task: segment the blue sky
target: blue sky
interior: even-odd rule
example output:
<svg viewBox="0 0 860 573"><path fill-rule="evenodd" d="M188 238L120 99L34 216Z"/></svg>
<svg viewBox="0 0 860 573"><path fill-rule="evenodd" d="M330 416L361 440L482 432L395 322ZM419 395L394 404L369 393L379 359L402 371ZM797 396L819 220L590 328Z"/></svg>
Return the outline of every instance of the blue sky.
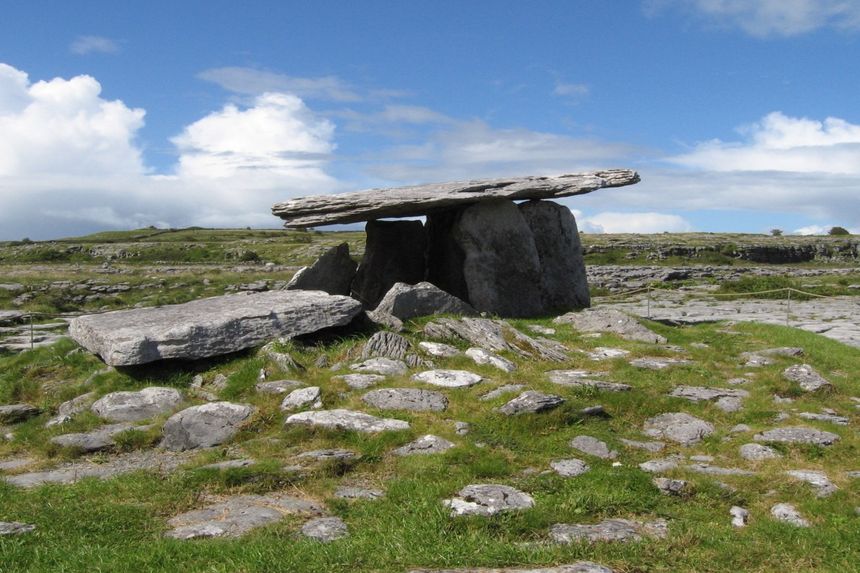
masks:
<svg viewBox="0 0 860 573"><path fill-rule="evenodd" d="M819 232L837 224L860 232L860 0L658 0L458 1L168 2L34 1L6 4L0 24L0 239L51 238L105 229L147 226L279 226L268 210L272 203L296 196L456 179L559 173L609 167L635 167L643 177L641 185L564 200L590 232L751 231Z"/></svg>

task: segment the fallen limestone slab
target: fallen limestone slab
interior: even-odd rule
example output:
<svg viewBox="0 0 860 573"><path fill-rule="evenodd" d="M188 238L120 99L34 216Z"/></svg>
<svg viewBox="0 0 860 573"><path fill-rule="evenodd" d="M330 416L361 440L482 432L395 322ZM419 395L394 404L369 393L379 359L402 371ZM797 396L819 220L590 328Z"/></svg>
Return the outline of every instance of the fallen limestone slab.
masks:
<svg viewBox="0 0 860 573"><path fill-rule="evenodd" d="M805 519L802 516L792 504L784 503L775 504L771 509L771 513L775 519L799 527L809 527L809 522Z"/></svg>
<svg viewBox="0 0 860 573"><path fill-rule="evenodd" d="M634 318L614 308L602 307L567 313L556 318L553 322L557 324L569 324L576 330L589 333L596 332L604 332L616 334L623 339L650 343L663 344L667 342L666 338L652 331L641 324Z"/></svg>
<svg viewBox="0 0 860 573"><path fill-rule="evenodd" d="M173 528L164 535L168 537L183 540L199 538L226 537L240 537L255 528L278 522L288 515L320 515L323 511L322 507L315 503L288 495L276 493L264 495L240 495L221 502L215 503L204 508L183 513L172 518L167 523Z"/></svg>
<svg viewBox="0 0 860 573"><path fill-rule="evenodd" d="M314 386L298 389L293 391L284 398L280 406L281 411L291 411L305 408L318 409L322 407L321 391L320 387Z"/></svg>
<svg viewBox="0 0 860 573"><path fill-rule="evenodd" d="M365 389L385 380L385 376L377 374L348 374L346 375L333 376L331 380L341 380L347 384L350 388L357 389Z"/></svg>
<svg viewBox="0 0 860 573"><path fill-rule="evenodd" d="M74 340L112 366L133 366L164 359L197 359L226 354L260 345L272 339L310 334L326 328L347 325L361 310L361 303L348 297L329 295L320 291L295 291L246 292L197 300L182 304L111 312L74 318L71 322L69 332Z"/></svg>
<svg viewBox="0 0 860 573"><path fill-rule="evenodd" d="M538 413L548 411L557 408L566 401L562 397L529 390L522 393L497 409L501 413L508 416L512 416L530 413Z"/></svg>
<svg viewBox="0 0 860 573"><path fill-rule="evenodd" d="M446 396L439 392L429 390L406 388L388 388L370 391L361 398L367 404L383 410L431 411L440 412L448 408L448 400Z"/></svg>
<svg viewBox="0 0 860 573"><path fill-rule="evenodd" d="M510 486L493 484L473 484L463 488L456 497L443 501L443 505L450 508L452 517L467 515L490 516L503 512L522 510L533 507L535 502L531 496Z"/></svg>
<svg viewBox="0 0 860 573"><path fill-rule="evenodd" d="M134 422L147 419L173 410L183 403L183 398L180 392L174 388L160 387L148 387L138 391L123 391L109 393L94 402L91 407L92 412L105 419L114 422Z"/></svg>
<svg viewBox="0 0 860 573"><path fill-rule="evenodd" d="M420 569L412 570L408 573L615 573L614 570L590 561L579 561L571 564L546 567L510 568L476 568L454 569Z"/></svg>
<svg viewBox="0 0 860 573"><path fill-rule="evenodd" d="M466 371L460 370L453 370L437 369L422 372L412 375L414 381L422 382L441 387L452 388L458 388L469 387L479 383L484 379L480 375Z"/></svg>
<svg viewBox="0 0 860 573"><path fill-rule="evenodd" d="M419 438L416 440L394 450L394 454L400 456L423 455L442 453L454 447L455 444L443 438L433 435L428 434Z"/></svg>
<svg viewBox="0 0 860 573"><path fill-rule="evenodd" d="M381 300L375 310L385 312L396 317L401 320L408 320L412 318L437 314L451 314L473 316L479 314L472 306L460 299L440 289L431 283L427 282L420 282L414 285L399 282L394 284Z"/></svg>
<svg viewBox="0 0 860 573"><path fill-rule="evenodd" d="M714 426L705 421L683 412L661 414L646 421L643 432L650 437L668 439L685 446L689 446L697 443L714 432Z"/></svg>
<svg viewBox="0 0 860 573"><path fill-rule="evenodd" d="M516 370L516 365L509 360L480 348L473 347L466 350L465 355L474 361L477 365L491 365L505 372L509 373Z"/></svg>
<svg viewBox="0 0 860 573"><path fill-rule="evenodd" d="M343 409L307 411L290 415L284 423L288 425L306 425L318 427L373 433L384 431L395 431L409 429L409 423L401 420L384 418L380 418L361 412Z"/></svg>
<svg viewBox="0 0 860 573"><path fill-rule="evenodd" d="M88 453L105 450L117 445L114 439L118 434L131 430L145 431L149 429L149 426L143 426L137 427L128 423L120 423L103 426L89 432L64 434L51 438L50 442L61 447L72 448Z"/></svg>
<svg viewBox="0 0 860 573"><path fill-rule="evenodd" d="M352 364L349 369L362 373L372 373L385 376L390 375L400 375L404 374L408 371L408 367L403 361L380 357L374 357L360 363Z"/></svg>
<svg viewBox="0 0 860 573"><path fill-rule="evenodd" d="M783 371L783 376L786 380L797 383L803 391L809 392L813 392L821 390L832 390L833 387L831 383L820 375L813 367L807 364L798 364L787 368Z"/></svg>
<svg viewBox="0 0 860 573"><path fill-rule="evenodd" d="M645 538L661 539L666 537L668 532L668 525L665 520L659 519L650 522L646 522L623 519L608 519L596 524L554 524L550 530L550 536L554 542L568 544L579 541L598 542L622 542L639 541Z"/></svg>
<svg viewBox="0 0 860 573"><path fill-rule="evenodd" d="M757 442L774 442L794 444L812 444L824 446L830 446L841 438L836 434L807 427L784 427L765 431L753 436L753 440Z"/></svg>
<svg viewBox="0 0 860 573"><path fill-rule="evenodd" d="M408 340L399 334L385 331L380 331L373 334L364 345L361 357L366 360L371 358L378 357L401 361L405 359L410 349L410 344Z"/></svg>
<svg viewBox="0 0 860 573"><path fill-rule="evenodd" d="M631 390L631 386L627 384L618 383L600 380L594 380L593 377L599 377L605 374L598 372L591 372L583 370L555 370L546 372L549 379L552 383L564 386L594 388L598 390L612 392L622 392Z"/></svg>
<svg viewBox="0 0 860 573"><path fill-rule="evenodd" d="M553 177L528 177L433 184L387 189L373 189L344 194L312 196L289 200L273 206L272 213L285 220L288 227L301 228L366 221L383 218L421 216L446 207L471 204L486 200L503 198L513 200L558 198L588 193L599 189L635 184L640 180L638 174L632 170L617 169L611 170L562 175Z"/></svg>
<svg viewBox="0 0 860 573"><path fill-rule="evenodd" d="M809 484L815 488L817 497L826 497L831 495L839 489L828 477L824 472L812 470L787 470L786 474L795 479Z"/></svg>
<svg viewBox="0 0 860 573"><path fill-rule="evenodd" d="M460 319L444 318L437 319L425 325L424 332L428 337L447 339L464 339L481 348L494 352L510 351L524 357L555 361L565 361L569 358L558 348L546 341L536 339L524 334L504 321L479 318L464 317Z"/></svg>
<svg viewBox="0 0 860 573"><path fill-rule="evenodd" d="M609 446L604 442L591 436L585 435L578 435L569 442L569 446L583 453L603 459L614 459L618 457L618 452L614 450L610 450Z"/></svg>
<svg viewBox="0 0 860 573"><path fill-rule="evenodd" d="M187 450L218 445L231 439L239 430L241 426L254 413L254 408L248 405L225 402L214 402L188 408L175 414L168 419L163 428L164 438L161 445L166 449L176 451Z"/></svg>
<svg viewBox="0 0 860 573"><path fill-rule="evenodd" d="M575 458L568 459L558 460L550 462L550 467L558 474L563 477L576 477L585 473L590 469L590 466L582 460Z"/></svg>

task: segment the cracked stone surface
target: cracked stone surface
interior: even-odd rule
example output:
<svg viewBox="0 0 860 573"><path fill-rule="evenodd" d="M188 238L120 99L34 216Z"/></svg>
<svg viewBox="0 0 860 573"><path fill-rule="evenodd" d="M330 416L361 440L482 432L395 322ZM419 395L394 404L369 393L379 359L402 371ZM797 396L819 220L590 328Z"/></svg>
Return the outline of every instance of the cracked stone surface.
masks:
<svg viewBox="0 0 860 573"><path fill-rule="evenodd" d="M428 354L435 357L444 358L452 357L461 354L460 350L447 344L435 342L422 341L418 343L419 348Z"/></svg>
<svg viewBox="0 0 860 573"><path fill-rule="evenodd" d="M403 361L380 357L376 357L351 365L349 369L362 373L371 373L386 376L391 375L393 376L405 374L408 370L407 366Z"/></svg>
<svg viewBox="0 0 860 573"><path fill-rule="evenodd" d="M332 410L321 410L301 412L288 417L285 424L290 425L307 425L332 429L349 430L371 433L386 431L395 431L404 430L410 427L409 423L401 420L385 418L379 418L362 412L343 409L336 409Z"/></svg>
<svg viewBox="0 0 860 573"><path fill-rule="evenodd" d="M692 445L697 443L714 432L714 425L686 413L665 413L651 418L645 422L644 433L650 437L667 439L686 446Z"/></svg>
<svg viewBox="0 0 860 573"><path fill-rule="evenodd" d="M815 488L817 497L827 497L836 492L838 488L828 477L824 472L811 470L788 470L785 473L794 479L808 483Z"/></svg>
<svg viewBox="0 0 860 573"><path fill-rule="evenodd" d="M12 536L30 533L36 529L35 525L18 522L8 522L0 521L0 537L5 536Z"/></svg>
<svg viewBox="0 0 860 573"><path fill-rule="evenodd" d="M564 477L576 477L585 473L590 469L590 466L582 460L574 458L559 460L550 462L550 467L558 474Z"/></svg>
<svg viewBox="0 0 860 573"><path fill-rule="evenodd" d="M831 446L841 438L836 434L807 427L784 427L768 430L755 435L752 440L759 442L773 442L795 444L814 444L824 446Z"/></svg>
<svg viewBox="0 0 860 573"><path fill-rule="evenodd" d="M679 459L675 457L671 457L667 458L651 460L639 464L639 468L649 473L662 473L678 467L679 465Z"/></svg>
<svg viewBox="0 0 860 573"><path fill-rule="evenodd" d="M670 495L681 495L688 489L688 482L684 480L661 477L654 477L652 482L663 494Z"/></svg>
<svg viewBox="0 0 860 573"><path fill-rule="evenodd" d="M693 362L686 359L666 357L644 357L631 360L630 364L636 367L654 370L662 370L673 366L690 364Z"/></svg>
<svg viewBox="0 0 860 573"><path fill-rule="evenodd" d="M833 388L831 383L822 376L811 366L807 364L800 364L788 367L783 372L783 377L787 380L797 383L801 389L807 392L813 392L821 390L830 390Z"/></svg>
<svg viewBox="0 0 860 573"><path fill-rule="evenodd" d="M502 406L497 409L502 414L509 416L531 413L538 413L551 410L561 405L565 400L559 396L541 393L536 391L525 391Z"/></svg>
<svg viewBox="0 0 860 573"><path fill-rule="evenodd" d="M326 543L347 537L349 533L346 523L340 517L322 517L312 519L305 523L301 529L302 535L320 542Z"/></svg>
<svg viewBox="0 0 860 573"><path fill-rule="evenodd" d="M48 421L45 425L47 427L63 424L71 420L73 417L89 408L95 399L95 392L89 392L60 404L56 415Z"/></svg>
<svg viewBox="0 0 860 573"><path fill-rule="evenodd" d="M318 409L322 407L321 390L318 386L311 386L294 390L283 399L280 406L281 411L291 411L306 408Z"/></svg>
<svg viewBox="0 0 860 573"><path fill-rule="evenodd" d="M592 350L585 353L591 360L600 361L624 357L630 354L629 351L622 349L607 347L597 347Z"/></svg>
<svg viewBox="0 0 860 573"><path fill-rule="evenodd" d="M765 445L753 443L749 443L740 446L739 451L740 456L745 459L751 461L757 461L780 458L783 456L777 450Z"/></svg>
<svg viewBox="0 0 860 573"><path fill-rule="evenodd" d="M731 525L736 528L741 528L745 527L748 523L749 517L749 511L742 507L738 506L734 506L730 508L731 521Z"/></svg>
<svg viewBox="0 0 860 573"><path fill-rule="evenodd" d="M523 384L507 384L488 392L479 398L482 401L490 401L505 394L522 391L525 387Z"/></svg>
<svg viewBox="0 0 860 573"><path fill-rule="evenodd" d="M373 374L348 374L331 377L334 380L341 380L347 384L350 388L357 389L365 389L373 386L386 379L385 375Z"/></svg>
<svg viewBox="0 0 860 573"><path fill-rule="evenodd" d="M472 515L485 516L490 516L503 512L522 510L534 507L534 499L526 493L509 486L493 484L473 484L465 487L458 493L458 497L442 501L444 505L450 508L452 516Z"/></svg>
<svg viewBox="0 0 860 573"><path fill-rule="evenodd" d="M158 387L150 387L137 391L127 391L115 392L107 394L93 403L91 407L92 412L105 419L114 422L134 422L148 419L158 415L173 411L182 404L183 398L180 392L174 388Z"/></svg>
<svg viewBox="0 0 860 573"><path fill-rule="evenodd" d="M136 426L126 423L120 423L103 426L88 432L64 434L51 438L50 442L61 447L74 448L86 453L90 453L103 450L108 449L116 445L114 437L123 432L134 430L144 431L150 429L150 426Z"/></svg>
<svg viewBox="0 0 860 573"><path fill-rule="evenodd" d="M598 390L613 392L621 392L630 390L632 386L625 384L593 379L604 374L582 370L554 370L546 373L550 381L558 385L574 387L585 387L594 388Z"/></svg>
<svg viewBox="0 0 860 573"><path fill-rule="evenodd" d="M603 542L618 542L639 541L645 538L663 539L668 535L668 525L666 521L661 519L648 522L637 521L625 519L607 519L599 523L587 525L583 524L554 524L550 530L550 536L556 543L572 543L576 541Z"/></svg>
<svg viewBox="0 0 860 573"><path fill-rule="evenodd" d="M569 446L582 452L602 459L614 459L618 457L618 452L610 449L606 443L594 437L585 435L575 436L569 443Z"/></svg>
<svg viewBox="0 0 860 573"><path fill-rule="evenodd" d="M362 396L362 401L377 408L385 410L429 411L440 412L446 410L448 406L448 400L446 396L439 392L429 390L406 388L387 388L371 391Z"/></svg>
<svg viewBox="0 0 860 573"><path fill-rule="evenodd" d="M275 523L292 514L318 515L323 512L322 507L315 503L284 494L274 493L265 495L241 495L217 502L200 509L188 511L169 519L167 524L173 528L164 535L171 538L187 540L187 539L221 537L240 537L255 528Z"/></svg>
<svg viewBox="0 0 860 573"><path fill-rule="evenodd" d="M838 425L848 425L850 421L849 418L829 413L823 413L801 412L798 417L809 420L828 422Z"/></svg>
<svg viewBox="0 0 860 573"><path fill-rule="evenodd" d="M780 521L799 527L809 527L809 522L805 519L801 515L792 504L784 503L775 504L771 509L771 513L774 518Z"/></svg>
<svg viewBox="0 0 860 573"><path fill-rule="evenodd" d="M708 387L690 386L682 385L675 388L668 396L682 398L692 402L709 401L713 401L725 398L730 398L741 399L750 396L748 391L737 389L731 389Z"/></svg>
<svg viewBox="0 0 860 573"><path fill-rule="evenodd" d="M284 394L303 384L299 381L293 380L274 380L276 381L261 382L256 384L255 387L256 391L263 394Z"/></svg>
<svg viewBox="0 0 860 573"><path fill-rule="evenodd" d="M474 361L477 365L491 365L498 369L509 373L516 370L516 365L511 361L505 358L481 348L476 347L472 347L466 350L465 355Z"/></svg>
<svg viewBox="0 0 860 573"><path fill-rule="evenodd" d="M598 332L614 333L623 339L648 343L663 344L667 342L666 338L652 331L638 322L635 318L617 309L609 307L595 307L576 312L571 312L558 317L552 321L556 324L569 324L576 330L587 333Z"/></svg>
<svg viewBox="0 0 860 573"><path fill-rule="evenodd" d="M248 420L255 411L251 406L226 402L214 402L188 408L175 414L168 419L163 428L164 438L161 445L166 449L176 451L215 446L232 439L241 428L242 424Z"/></svg>
<svg viewBox="0 0 860 573"><path fill-rule="evenodd" d="M454 388L460 388L472 386L481 382L483 379L480 375L462 370L430 370L418 373L412 376L413 380L441 387Z"/></svg>
<svg viewBox="0 0 860 573"><path fill-rule="evenodd" d="M452 442L440 437L428 434L393 451L394 455L403 456L433 454L442 453L456 446Z"/></svg>

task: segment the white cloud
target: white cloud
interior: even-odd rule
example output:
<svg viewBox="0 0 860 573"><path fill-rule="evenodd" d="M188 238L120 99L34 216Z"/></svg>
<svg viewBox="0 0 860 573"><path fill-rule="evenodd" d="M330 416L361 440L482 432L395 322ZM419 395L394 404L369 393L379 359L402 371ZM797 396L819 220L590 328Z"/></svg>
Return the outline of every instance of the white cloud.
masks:
<svg viewBox="0 0 860 573"><path fill-rule="evenodd" d="M93 53L111 54L119 52L119 45L114 41L108 38L100 36L78 36L69 46L70 51L74 54L81 55L87 55Z"/></svg>
<svg viewBox="0 0 860 573"><path fill-rule="evenodd" d="M682 217L677 215L654 212L600 212L593 216L577 217L578 225L581 231L596 233L648 233L671 232L688 232L693 230L692 225Z"/></svg>
<svg viewBox="0 0 860 573"><path fill-rule="evenodd" d="M311 78L297 77L279 73L245 67L222 67L206 70L198 74L198 78L214 83L231 92L248 95L257 95L268 92L292 93L302 98L330 100L340 102L354 102L364 99L352 86L335 76L327 76Z"/></svg>
<svg viewBox="0 0 860 573"><path fill-rule="evenodd" d="M590 93L590 89L588 85L580 83L576 84L570 83L557 82L552 93L556 96L577 100L589 94Z"/></svg>
<svg viewBox="0 0 860 573"><path fill-rule="evenodd" d="M736 27L753 36L759 37L778 36L796 36L827 27L855 31L860 29L860 4L855 0L645 0L646 13L652 14L668 7L677 7L689 11L718 24Z"/></svg>

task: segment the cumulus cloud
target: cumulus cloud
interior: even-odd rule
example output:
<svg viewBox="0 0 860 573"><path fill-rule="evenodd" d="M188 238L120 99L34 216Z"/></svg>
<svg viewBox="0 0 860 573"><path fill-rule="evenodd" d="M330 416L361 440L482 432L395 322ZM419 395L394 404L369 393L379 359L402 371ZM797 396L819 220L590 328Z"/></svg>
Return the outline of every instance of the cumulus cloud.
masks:
<svg viewBox="0 0 860 573"><path fill-rule="evenodd" d="M592 233L648 233L671 232L688 232L693 230L693 226L681 216L656 212L601 212L591 216L577 216L577 222L581 231Z"/></svg>
<svg viewBox="0 0 860 573"><path fill-rule="evenodd" d="M860 30L860 3L850 0L647 0L644 4L647 13L653 14L669 7L679 8L721 25L736 27L753 36L759 37L780 36L794 36L808 33L823 28L832 28L851 31Z"/></svg>
<svg viewBox="0 0 860 573"><path fill-rule="evenodd" d="M119 45L114 41L108 38L100 36L79 36L70 44L69 49L73 54L80 55L86 55L94 53L111 54L119 52Z"/></svg>

